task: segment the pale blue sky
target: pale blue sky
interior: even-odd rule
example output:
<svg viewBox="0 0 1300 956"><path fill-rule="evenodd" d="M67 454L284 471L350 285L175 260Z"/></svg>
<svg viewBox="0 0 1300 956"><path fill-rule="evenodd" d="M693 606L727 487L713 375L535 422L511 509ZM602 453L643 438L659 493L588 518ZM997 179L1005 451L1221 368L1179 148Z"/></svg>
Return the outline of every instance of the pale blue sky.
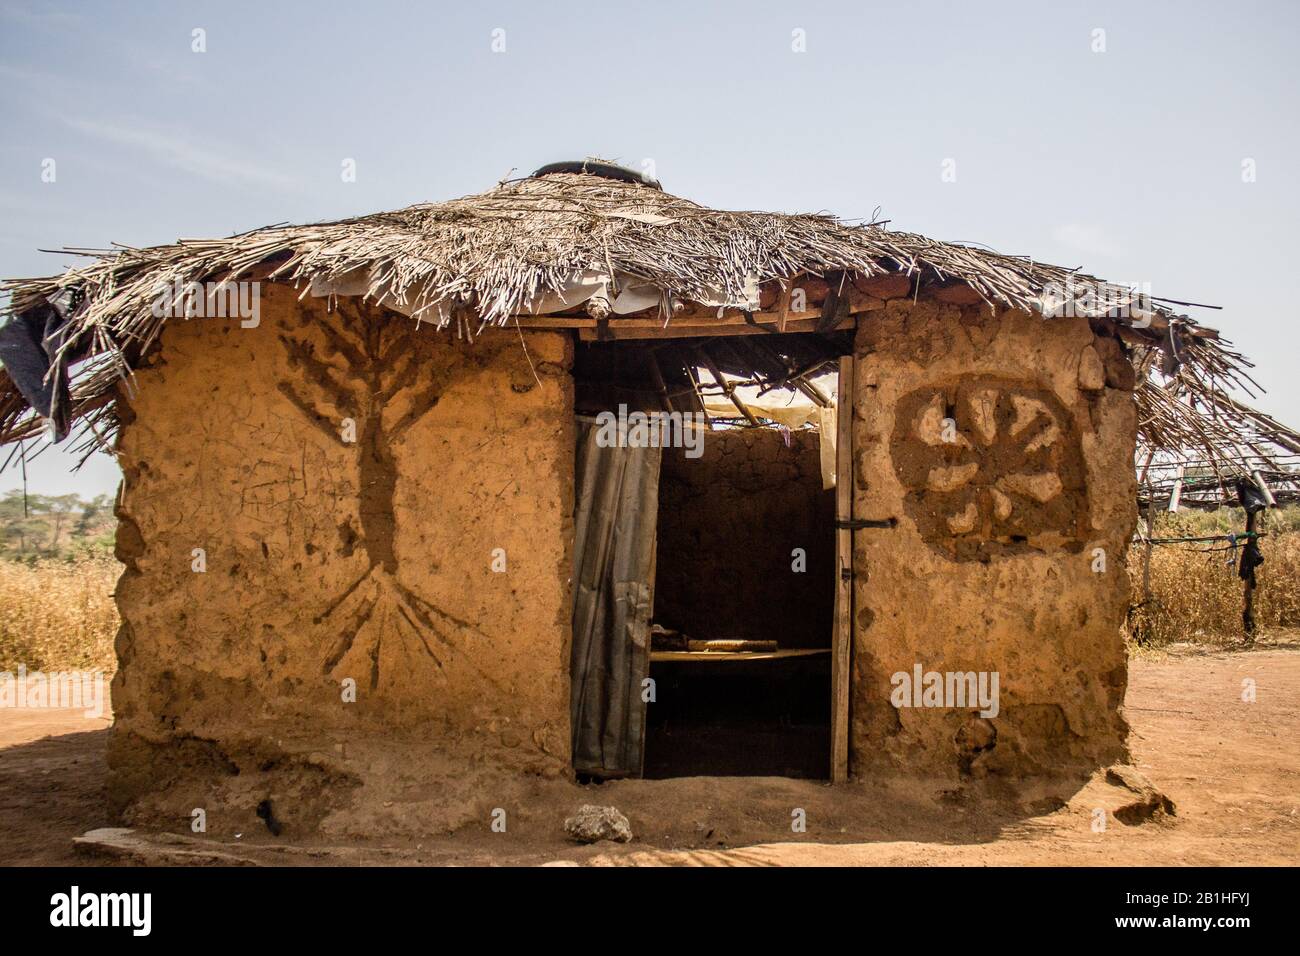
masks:
<svg viewBox="0 0 1300 956"><path fill-rule="evenodd" d="M666 189L709 205L869 217L877 206L894 227L1075 266L1117 281L1150 283L1154 294L1224 306L1196 317L1219 327L1257 363L1265 411L1300 424L1293 262L1300 261L1300 180L1295 172L1300 135L1300 5L1293 3L707 3L273 3L33 3L0 1L0 276L54 274L74 260L36 248L162 243L181 237L223 235L270 223L334 218L467 194L554 160L599 155L635 165L650 158ZM112 491L118 478L108 458L70 475L68 457L53 448L29 467L31 490L47 493ZM356 159L357 182L340 180L343 159ZM192 52L193 29L205 29L207 52ZM56 160L57 182L40 180L46 157ZM941 164L956 160L957 182L942 182ZM1241 181L1246 158L1255 160L1257 182ZM0 473L0 491L20 483L13 470ZM806 53L791 50L795 29L805 31ZM505 53L491 51L497 28L505 31ZM1105 52L1093 52L1097 29L1104 30Z"/></svg>

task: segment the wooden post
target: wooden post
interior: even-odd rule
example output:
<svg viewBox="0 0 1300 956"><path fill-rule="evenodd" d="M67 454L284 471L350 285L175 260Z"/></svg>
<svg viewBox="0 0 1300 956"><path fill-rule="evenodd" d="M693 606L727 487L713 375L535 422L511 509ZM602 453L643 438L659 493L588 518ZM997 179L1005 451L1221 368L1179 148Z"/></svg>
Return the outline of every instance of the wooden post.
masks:
<svg viewBox="0 0 1300 956"><path fill-rule="evenodd" d="M1255 569L1251 569L1249 577L1245 579L1243 589L1243 610L1242 617L1246 643L1253 643L1256 631L1253 609L1255 586ZM1253 535L1257 528L1258 511L1248 511L1246 518L1246 531L1248 535ZM1248 538L1247 548L1255 538ZM1243 553L1240 559L1245 557Z"/></svg>
<svg viewBox="0 0 1300 956"><path fill-rule="evenodd" d="M700 359L702 365L707 368L718 386L724 394L746 418L751 426L758 427L760 423L748 408L735 393L736 387L734 383L728 383L709 354L701 347L696 347L694 351Z"/></svg>
<svg viewBox="0 0 1300 956"><path fill-rule="evenodd" d="M788 284L785 285L780 296L777 317L777 323L779 331L783 333L787 331L787 323L790 311L792 296L795 283L795 277L791 277Z"/></svg>
<svg viewBox="0 0 1300 956"><path fill-rule="evenodd" d="M1175 481L1172 489L1168 506L1168 512L1177 514L1180 501L1185 473L1185 465L1180 463L1177 469Z"/></svg>
<svg viewBox="0 0 1300 956"><path fill-rule="evenodd" d="M653 351L648 351L647 356L653 381L658 392L663 406L666 411L673 412L675 408L657 359Z"/></svg>
<svg viewBox="0 0 1300 956"><path fill-rule="evenodd" d="M853 514L854 460L852 443L853 391L853 356L842 356L839 361L836 425L836 582L832 651L831 780L835 783L847 781L849 774L850 673L851 663L853 592L852 533L847 526Z"/></svg>
<svg viewBox="0 0 1300 956"><path fill-rule="evenodd" d="M1154 509L1149 489L1145 506L1146 526L1146 541L1143 559L1143 593L1142 606L1148 605L1151 596L1150 573L1155 530Z"/></svg>
<svg viewBox="0 0 1300 956"><path fill-rule="evenodd" d="M1154 447L1148 453L1139 476L1139 484L1146 488L1146 498L1144 510L1146 528L1145 533L1146 540L1143 559L1143 595L1139 607L1145 608L1149 604L1151 596L1150 577L1155 522L1154 517L1155 513L1153 491L1148 481L1148 475L1155 453ZM1135 635L1139 643L1143 642L1140 636Z"/></svg>
<svg viewBox="0 0 1300 956"><path fill-rule="evenodd" d="M709 430L713 430L713 424L712 419L709 415L705 404L701 385L698 377L696 368L692 365L687 365L686 370L694 392L694 396L698 405L701 414L703 414Z"/></svg>

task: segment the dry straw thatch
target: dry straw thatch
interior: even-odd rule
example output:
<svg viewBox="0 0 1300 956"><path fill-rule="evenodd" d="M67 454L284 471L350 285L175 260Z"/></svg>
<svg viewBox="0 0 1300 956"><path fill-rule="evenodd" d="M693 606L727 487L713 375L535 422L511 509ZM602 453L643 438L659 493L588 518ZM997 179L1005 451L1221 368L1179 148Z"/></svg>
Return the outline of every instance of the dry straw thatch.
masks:
<svg viewBox="0 0 1300 956"><path fill-rule="evenodd" d="M75 302L64 347L69 357L88 360L73 383L72 412L95 441L105 441L116 426L112 405L116 382L147 356L167 319L153 314L159 290L179 283L262 280L356 292L415 318L470 335L523 314L556 311L538 305L572 287L576 276L605 276L614 290L632 284L654 291L665 324L684 303L752 309L756 288L788 285L799 276L863 279L897 272L910 278L914 295L962 283L989 305L1049 314L1063 290L1089 290L1068 304L1129 344L1143 373L1158 359L1175 375L1164 386L1142 373L1138 387L1141 443L1160 449L1200 448L1211 461L1228 462L1252 441L1261 446L1276 433L1297 442L1300 436L1226 398L1224 388L1249 388L1248 362L1213 332L1174 310L1172 300L1153 300L1067 268L885 228L879 223L852 225L829 216L712 210L663 192L656 185L579 172L562 172L503 182L479 195L345 220L302 226L272 226L221 239L183 240L161 247L66 251L96 257L92 263L59 276L5 282L13 315L46 309L62 293ZM0 375L0 443L33 436L40 426L7 376Z"/></svg>

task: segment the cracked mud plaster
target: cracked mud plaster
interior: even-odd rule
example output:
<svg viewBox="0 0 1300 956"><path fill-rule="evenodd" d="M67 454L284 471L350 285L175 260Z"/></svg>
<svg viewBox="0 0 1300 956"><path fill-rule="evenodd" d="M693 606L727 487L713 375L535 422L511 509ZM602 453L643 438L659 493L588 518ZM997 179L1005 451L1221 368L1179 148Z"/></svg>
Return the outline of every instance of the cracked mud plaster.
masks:
<svg viewBox="0 0 1300 956"><path fill-rule="evenodd" d="M987 306L953 306L924 301L896 300L861 324L856 339L854 516L868 519L899 518L898 527L854 532L855 610L851 744L854 773L896 772L938 778L1083 772L1125 757L1127 728L1120 709L1127 680L1121 629L1129 592L1123 559L1136 518L1133 454L1136 430L1132 372L1117 341L1096 337L1085 319L1047 319L1007 310L991 316ZM998 671L1001 711L989 720L968 709L894 708L890 703L890 675L920 663L928 671ZM945 417L956 423L956 441L946 444L936 432ZM1093 573L1092 549L1105 550L1107 572Z"/></svg>
<svg viewBox="0 0 1300 956"><path fill-rule="evenodd" d="M127 482L119 513L128 559L116 596L123 619L122 663L114 688L113 776L121 803L149 788L147 766L165 760L168 749L202 740L216 753L246 753L251 741L275 740L285 767L304 754L364 749L365 739L409 739L411 768L451 751L491 756L494 765L551 773L568 765L568 618L574 447L570 341L558 333L526 333L535 378L516 331L489 331L473 345L354 300L303 299L285 286L264 285L260 327L207 319L168 324L157 359L139 373L119 444ZM508 572L493 573L489 562L497 547L508 554ZM207 552L207 573L191 572L192 548ZM356 681L357 703L342 702L341 681ZM355 442L343 441L343 419L355 421Z"/></svg>

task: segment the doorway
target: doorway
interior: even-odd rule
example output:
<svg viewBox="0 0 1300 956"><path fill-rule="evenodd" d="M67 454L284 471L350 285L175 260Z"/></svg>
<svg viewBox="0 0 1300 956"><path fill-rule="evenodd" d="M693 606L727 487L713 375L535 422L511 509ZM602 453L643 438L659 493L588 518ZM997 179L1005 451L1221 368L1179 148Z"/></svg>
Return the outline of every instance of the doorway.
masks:
<svg viewBox="0 0 1300 956"><path fill-rule="evenodd" d="M657 566L649 675L654 682L655 700L647 709L644 776L652 778L699 775L767 775L822 779L830 775L831 651L834 604L834 490L823 489L818 431L736 428L708 432L699 459L687 458L678 448L663 451L659 497Z"/></svg>
<svg viewBox="0 0 1300 956"><path fill-rule="evenodd" d="M848 638L847 490L833 488L839 452L847 454L847 422L838 426L832 396L843 385L845 343L836 337L775 334L753 338L651 342L580 342L575 359L575 402L580 432L575 511L574 648L571 667L574 765L580 778L766 775L842 780L846 773ZM636 417L674 415L694 440L659 445L648 455L592 438L617 414L621 436L645 435Z"/></svg>

